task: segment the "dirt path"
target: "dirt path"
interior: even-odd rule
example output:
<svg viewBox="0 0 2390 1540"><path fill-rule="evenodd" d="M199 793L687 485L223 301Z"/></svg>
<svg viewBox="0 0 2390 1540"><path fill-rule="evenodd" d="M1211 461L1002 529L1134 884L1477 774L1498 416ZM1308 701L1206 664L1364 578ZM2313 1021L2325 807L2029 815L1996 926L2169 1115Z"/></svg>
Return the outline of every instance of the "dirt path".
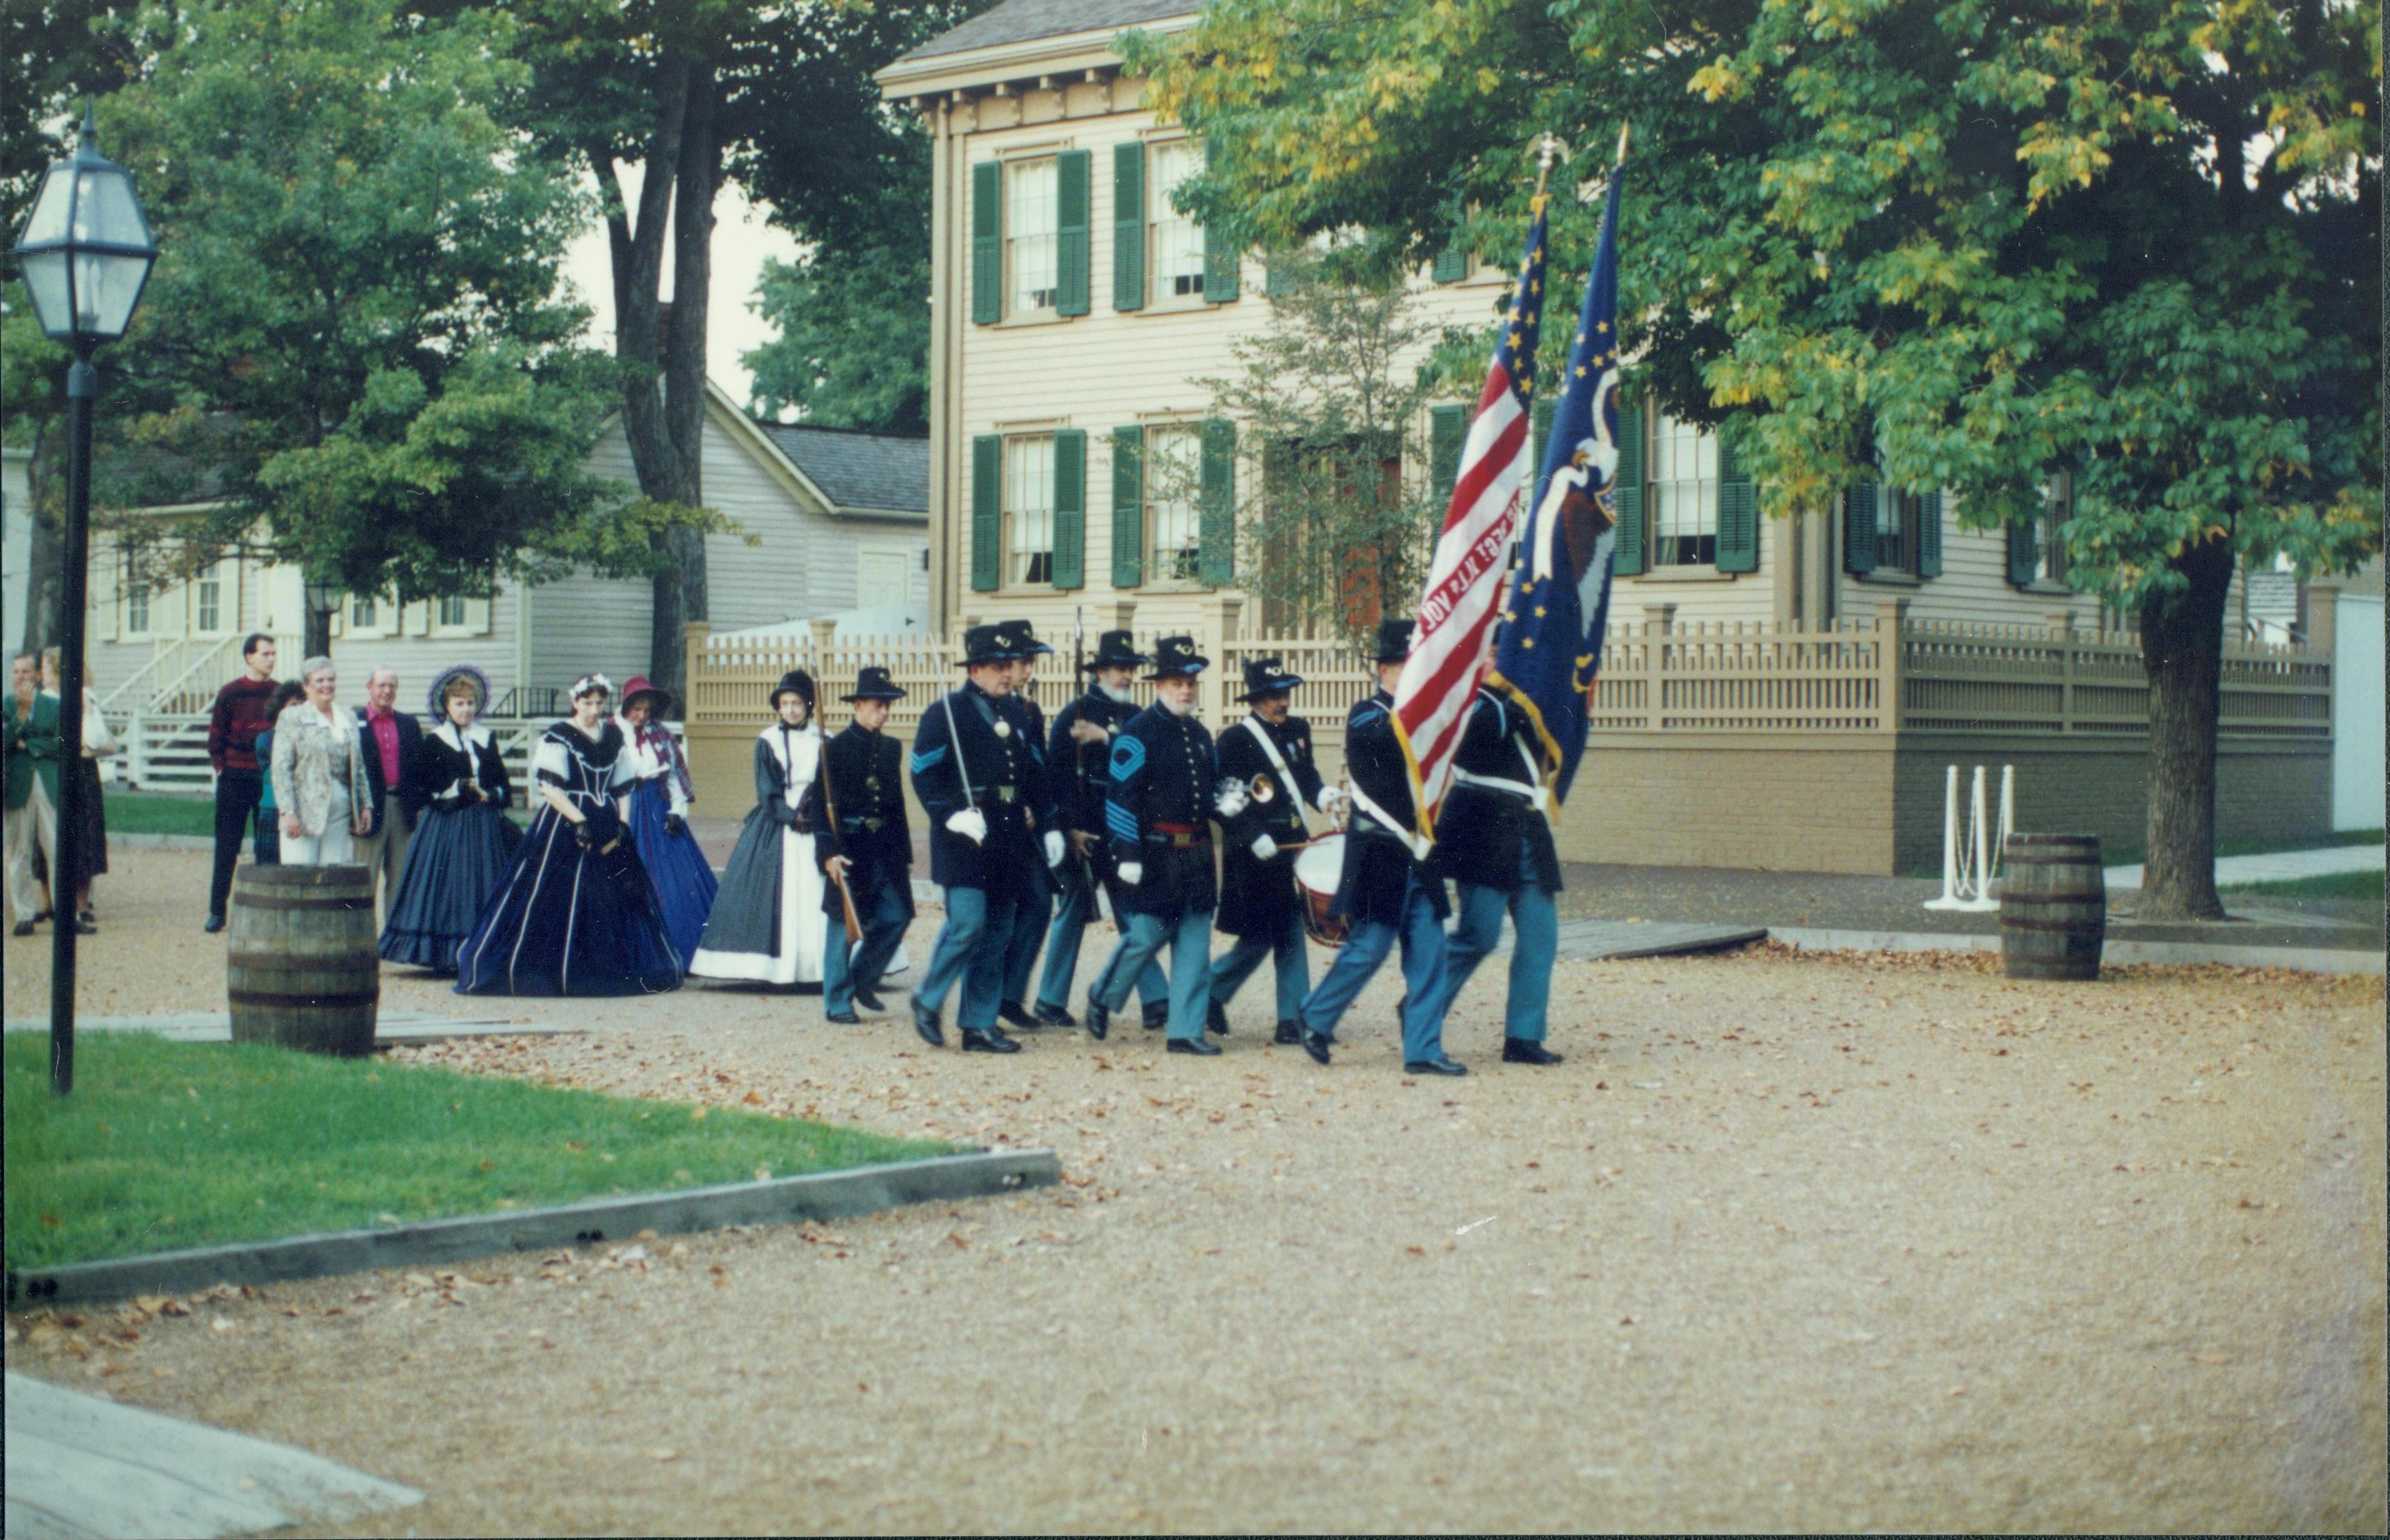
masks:
<svg viewBox="0 0 2390 1540"><path fill-rule="evenodd" d="M1555 987L1557 1071L1500 1067L1496 995L1472 990L1448 1033L1469 1080L1407 1084L1396 1061L1391 978L1365 996L1332 1070L1269 1046L1257 992L1221 1060L1168 1059L1149 1035L1042 1034L1009 1061L925 1052L898 1020L829 1029L813 999L690 990L655 1006L599 1005L585 1038L415 1051L413 1058L596 1087L788 1109L896 1132L1058 1148L1068 1185L1017 1199L889 1213L828 1229L772 1229L470 1265L455 1277L378 1274L153 1310L10 1316L7 1366L320 1451L431 1495L355 1532L1704 1529L2381 1530L2385 1522L2384 1002L2380 982L2220 970L2126 970L2093 987L2011 984L1987 970L1745 956L1563 967ZM207 957L146 933L130 892L96 987L130 1010L158 990L161 956L202 981ZM39 985L36 946L8 944L8 1009ZM392 973L391 1004L441 1009L436 989Z"/></svg>

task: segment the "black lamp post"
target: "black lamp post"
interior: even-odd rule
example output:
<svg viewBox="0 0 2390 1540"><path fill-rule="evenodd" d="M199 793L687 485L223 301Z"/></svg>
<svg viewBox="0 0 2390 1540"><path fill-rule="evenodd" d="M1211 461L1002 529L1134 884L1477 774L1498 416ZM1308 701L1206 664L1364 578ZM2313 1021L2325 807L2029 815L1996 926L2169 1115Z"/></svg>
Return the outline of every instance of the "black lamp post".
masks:
<svg viewBox="0 0 2390 1540"><path fill-rule="evenodd" d="M92 422L98 377L90 358L96 346L122 336L158 253L128 173L100 156L88 108L75 154L49 167L14 252L39 323L49 339L71 345L75 358L68 377L70 424L69 496L60 597L60 776L53 868L53 951L51 1076L54 1092L63 1096L71 1090L76 935L72 887L83 836L77 769L82 752Z"/></svg>
<svg viewBox="0 0 2390 1540"><path fill-rule="evenodd" d="M343 597L343 591L338 584L318 576L310 576L303 584L306 616L302 656L328 656L330 651L330 622Z"/></svg>

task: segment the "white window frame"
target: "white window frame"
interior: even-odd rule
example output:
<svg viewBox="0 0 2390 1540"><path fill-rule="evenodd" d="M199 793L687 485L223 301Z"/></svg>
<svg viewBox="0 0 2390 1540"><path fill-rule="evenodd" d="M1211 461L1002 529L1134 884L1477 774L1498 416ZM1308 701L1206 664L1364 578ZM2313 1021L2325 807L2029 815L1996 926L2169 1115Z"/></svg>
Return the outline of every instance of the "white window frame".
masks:
<svg viewBox="0 0 2390 1540"><path fill-rule="evenodd" d="M216 637L229 635L238 629L239 612L238 573L237 565L228 582L225 571L227 561L220 559L190 580L189 619L192 635ZM230 588L229 616L231 623L227 625L226 587ZM212 624L207 612L211 607L214 610Z"/></svg>
<svg viewBox="0 0 2390 1540"><path fill-rule="evenodd" d="M1715 434L1653 410L1647 415L1645 454L1646 571L1715 571L1720 477L1719 450ZM1694 505L1690 519L1680 511L1680 504L1689 492ZM1678 547L1685 540L1693 543L1690 556L1680 560ZM1708 558L1700 558L1701 542L1708 542ZM1679 458L1689 458L1690 464L1678 465Z"/></svg>
<svg viewBox="0 0 2390 1540"><path fill-rule="evenodd" d="M1058 316L1060 279L1059 157L1048 154L1003 161L1001 173L1003 200L1002 259L1004 314L1009 316L1040 317ZM1024 180L1034 175L1045 184L1041 220L1033 221L1026 216L1037 204L1024 202ZM1047 288L1024 291L1022 270L1024 261L1042 261ZM1034 302L1041 292L1045 302Z"/></svg>
<svg viewBox="0 0 2390 1540"><path fill-rule="evenodd" d="M142 578L139 572L138 546L129 542L123 547L123 574L122 595L123 601L123 635L128 638L152 636L152 601L155 596L152 585Z"/></svg>
<svg viewBox="0 0 2390 1540"><path fill-rule="evenodd" d="M1201 426L1199 420L1149 422L1145 427L1145 464L1140 517L1146 545L1144 569L1149 584L1201 586ZM1182 544L1174 544L1164 538L1165 520L1183 530Z"/></svg>
<svg viewBox="0 0 2390 1540"><path fill-rule="evenodd" d="M1150 308L1162 309L1199 309L1205 302L1206 249L1202 224L1175 209L1171 196L1183 180L1201 172L1204 160L1200 143L1191 136L1181 135L1149 142L1147 152L1149 172L1147 235ZM1186 164L1166 174L1165 165L1184 156ZM1176 266L1189 266L1189 271L1178 272Z"/></svg>
<svg viewBox="0 0 2390 1540"><path fill-rule="evenodd" d="M400 623L400 613L393 593L384 592L373 595L346 595L337 614L343 623L343 635L350 638L375 639L397 634ZM374 605L372 618L360 620L356 606L361 602Z"/></svg>
<svg viewBox="0 0 2390 1540"><path fill-rule="evenodd" d="M1006 436L1001 440L1000 493L1002 573L1004 587L1050 587L1052 583L1056 487L1054 434L1047 432ZM1042 548L1034 540L1041 526L1044 538Z"/></svg>
<svg viewBox="0 0 2390 1540"><path fill-rule="evenodd" d="M430 601L430 635L435 636L460 637L484 635L491 630L492 598L452 595ZM447 618L448 607L456 606L458 618L453 621Z"/></svg>

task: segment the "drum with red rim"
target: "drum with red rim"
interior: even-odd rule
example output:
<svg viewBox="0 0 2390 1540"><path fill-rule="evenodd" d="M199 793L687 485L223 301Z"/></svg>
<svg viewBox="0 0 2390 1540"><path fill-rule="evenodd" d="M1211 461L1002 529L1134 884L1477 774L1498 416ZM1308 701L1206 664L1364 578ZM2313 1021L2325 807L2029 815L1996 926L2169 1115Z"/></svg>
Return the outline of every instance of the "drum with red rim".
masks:
<svg viewBox="0 0 2390 1540"><path fill-rule="evenodd" d="M1330 909L1341 878L1346 835L1340 831L1317 837L1297 854L1292 874L1302 905L1304 929L1310 939L1325 946L1337 946L1348 940L1348 924L1343 918L1330 918Z"/></svg>

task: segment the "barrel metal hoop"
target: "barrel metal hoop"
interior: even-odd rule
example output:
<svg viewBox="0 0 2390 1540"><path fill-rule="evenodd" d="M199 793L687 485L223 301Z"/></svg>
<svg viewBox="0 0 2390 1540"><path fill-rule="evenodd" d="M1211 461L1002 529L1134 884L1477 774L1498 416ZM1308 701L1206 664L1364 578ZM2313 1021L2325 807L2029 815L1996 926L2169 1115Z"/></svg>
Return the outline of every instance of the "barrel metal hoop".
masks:
<svg viewBox="0 0 2390 1540"><path fill-rule="evenodd" d="M2005 892L2001 897L2001 904L2039 905L2098 903L2104 905L2105 895L2101 889L2069 892Z"/></svg>
<svg viewBox="0 0 2390 1540"><path fill-rule="evenodd" d="M2087 925L2081 921L2057 920L2003 917L2002 928L2008 930L2093 936L2104 935L2104 924Z"/></svg>
<svg viewBox="0 0 2390 1540"><path fill-rule="evenodd" d="M374 901L372 893L368 892L360 895L325 893L321 896L300 898L265 894L235 892L232 906L278 910L355 911L372 908Z"/></svg>
<svg viewBox="0 0 2390 1540"><path fill-rule="evenodd" d="M345 1008L378 1005L379 993L337 995L313 994L289 995L229 988L227 995L231 1005L273 1008Z"/></svg>

